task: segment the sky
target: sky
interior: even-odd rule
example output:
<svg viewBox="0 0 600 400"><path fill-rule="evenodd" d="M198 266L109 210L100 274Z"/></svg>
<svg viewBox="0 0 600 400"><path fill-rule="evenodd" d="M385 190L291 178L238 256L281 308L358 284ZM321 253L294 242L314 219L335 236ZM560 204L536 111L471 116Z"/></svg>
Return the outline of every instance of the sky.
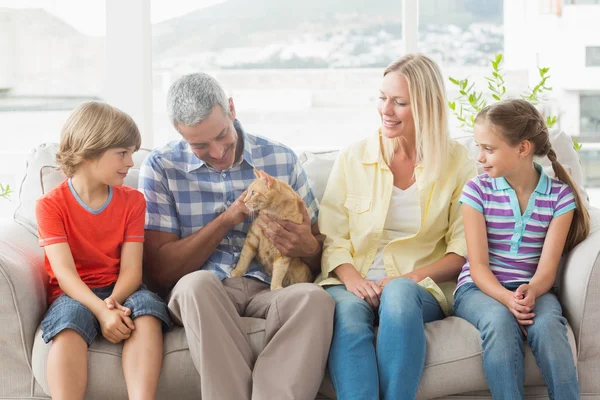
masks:
<svg viewBox="0 0 600 400"><path fill-rule="evenodd" d="M85 34L95 36L104 36L106 31L105 22L105 6L106 0L0 0L0 8L4 7L13 8L42 8L61 19L79 31ZM195 10L226 1L227 0L151 0L151 20L152 24L176 17ZM108 0L111 1L127 1L125 0Z"/></svg>

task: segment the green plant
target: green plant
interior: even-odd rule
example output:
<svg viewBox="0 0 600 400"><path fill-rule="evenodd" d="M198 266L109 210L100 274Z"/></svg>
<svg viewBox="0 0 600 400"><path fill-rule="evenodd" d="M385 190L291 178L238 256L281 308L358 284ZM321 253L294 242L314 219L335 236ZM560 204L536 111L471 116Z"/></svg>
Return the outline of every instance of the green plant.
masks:
<svg viewBox="0 0 600 400"><path fill-rule="evenodd" d="M449 77L450 82L458 87L460 95L453 101L448 102L449 107L462 125L459 126L469 132L473 131L474 123L477 113L483 109L488 104L486 98L491 98L497 101L502 101L507 91L505 84L504 73L500 66L503 60L503 56L500 52L494 59L490 60L492 67L492 72L490 76L486 76L488 93L484 96L484 91L476 91L474 82L470 83L468 79L457 79ZM552 87L547 86L547 82L550 77L549 73L550 67L538 68L540 80L533 88L529 87L525 93L520 97L535 105L539 104L544 100L543 93L551 91ZM546 125L550 128L556 124L557 120L557 116L546 116ZM577 152L582 146L573 137L574 148Z"/></svg>
<svg viewBox="0 0 600 400"><path fill-rule="evenodd" d="M1 184L0 185L0 198L8 199L9 198L12 191L9 184L5 186Z"/></svg>

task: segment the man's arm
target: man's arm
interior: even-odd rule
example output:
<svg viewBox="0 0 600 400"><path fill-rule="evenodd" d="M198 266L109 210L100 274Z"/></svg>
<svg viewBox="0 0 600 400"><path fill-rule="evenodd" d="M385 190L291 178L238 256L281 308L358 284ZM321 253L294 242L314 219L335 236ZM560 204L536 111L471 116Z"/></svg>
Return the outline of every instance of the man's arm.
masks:
<svg viewBox="0 0 600 400"><path fill-rule="evenodd" d="M181 239L177 234L154 230L145 230L144 258L146 267L152 281L163 289L170 289L181 278L185 275L196 270L205 263L214 252L222 240L233 227L244 221L249 212L243 201L246 193L245 191L226 211L195 233L185 238Z"/></svg>

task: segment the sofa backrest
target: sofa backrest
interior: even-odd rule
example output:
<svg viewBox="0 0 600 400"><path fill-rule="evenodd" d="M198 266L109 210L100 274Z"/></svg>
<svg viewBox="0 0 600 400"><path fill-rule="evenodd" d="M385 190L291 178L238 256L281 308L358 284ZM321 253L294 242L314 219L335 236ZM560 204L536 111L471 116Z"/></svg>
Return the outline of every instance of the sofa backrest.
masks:
<svg viewBox="0 0 600 400"><path fill-rule="evenodd" d="M28 158L26 166L26 173L22 180L19 192L19 204L15 213L15 220L37 236L37 225L35 217L35 202L37 198L54 187L63 180L64 176L56 166L55 155L58 149L58 145L54 143L45 143L33 149ZM318 201L322 198L332 166L340 150L314 152L306 151L300 152L299 157L308 176L309 182ZM577 153L573 147L572 138L564 132L555 130L551 134L551 143L557 154L558 159L569 171L587 199L582 183L582 170ZM125 184L132 187L137 187L140 165L150 151L146 149L141 149L134 154L134 166L129 172L125 180ZM472 157L476 159L477 149L472 136L465 136L456 139L468 148ZM536 161L541 164L550 176L554 176L549 160L545 157ZM483 173L482 166L478 164L478 173Z"/></svg>
<svg viewBox="0 0 600 400"><path fill-rule="evenodd" d="M38 146L31 151L26 162L25 174L21 181L18 197L19 203L14 215L14 220L37 236L37 224L35 216L35 202L41 195L47 192L64 180L66 178L57 167L55 156L58 150L58 144L54 143L45 143ZM133 187L137 187L140 166L145 158L150 152L146 149L141 149L133 155L134 167L130 169L125 180L125 185Z"/></svg>
<svg viewBox="0 0 600 400"><path fill-rule="evenodd" d="M320 201L323 195L330 171L337 156L340 151L336 150L327 152L304 152L300 154L300 159L308 176L312 188L316 198ZM583 187L583 174L578 155L573 146L572 138L563 131L553 130L550 133L551 143L557 155L557 159L570 173L584 195L586 203L588 202L587 195ZM476 159L478 150L474 141L472 135L454 138L460 143L467 147L472 158ZM547 157L536 157L536 162L542 165L546 173L550 176L554 177L555 175L550 162ZM477 163L478 170L478 174L484 174L481 164Z"/></svg>

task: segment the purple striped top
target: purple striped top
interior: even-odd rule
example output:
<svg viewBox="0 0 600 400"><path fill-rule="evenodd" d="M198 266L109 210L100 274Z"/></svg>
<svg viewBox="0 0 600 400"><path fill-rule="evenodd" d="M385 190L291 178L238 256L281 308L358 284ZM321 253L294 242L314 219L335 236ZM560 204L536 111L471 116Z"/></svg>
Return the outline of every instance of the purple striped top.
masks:
<svg viewBox="0 0 600 400"><path fill-rule="evenodd" d="M460 201L483 213L486 221L490 270L501 283L528 283L537 269L548 227L552 219L576 208L575 198L571 187L561 181L550 178L539 164L534 165L540 173L539 183L530 197L526 211L522 215L517 196L504 177L492 178L485 174L475 177L465 185ZM459 276L457 288L468 282L472 282L468 258Z"/></svg>

